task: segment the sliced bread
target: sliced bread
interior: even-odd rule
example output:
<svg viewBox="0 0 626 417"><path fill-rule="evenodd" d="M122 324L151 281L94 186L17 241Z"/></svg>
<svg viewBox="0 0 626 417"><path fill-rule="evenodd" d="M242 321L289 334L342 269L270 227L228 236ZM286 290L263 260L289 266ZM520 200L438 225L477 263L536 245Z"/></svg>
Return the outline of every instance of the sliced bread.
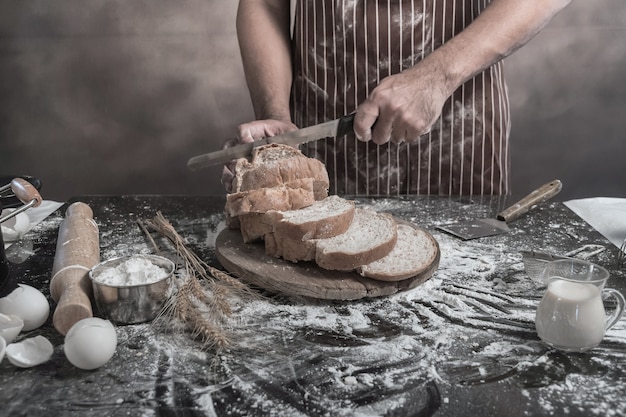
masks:
<svg viewBox="0 0 626 417"><path fill-rule="evenodd" d="M435 261L438 254L438 246L433 237L423 230L409 225L400 223L397 227L398 231L397 241L391 252L386 256L378 260L360 267L357 271L363 276L377 280L388 281L398 281L410 278L418 275L430 267Z"/></svg>
<svg viewBox="0 0 626 417"><path fill-rule="evenodd" d="M279 186L255 189L228 194L226 198L225 210L228 216L234 217L249 213L264 213L271 210L275 210L284 211L297 209L311 205L316 201L315 194L313 190L313 178L303 178Z"/></svg>
<svg viewBox="0 0 626 417"><path fill-rule="evenodd" d="M395 220L390 215L356 207L353 219L348 229L343 233L330 238L301 240L282 236L276 233L271 233L265 237L265 250L268 255L285 259L293 262L314 260L319 267L326 269L347 271L354 270L363 264L368 264L385 256L393 249L397 239L397 229Z"/></svg>
<svg viewBox="0 0 626 417"><path fill-rule="evenodd" d="M274 226L274 231L277 236L296 240L323 239L333 237L341 234L347 231L353 219L355 211L355 202L333 195L304 208L281 212L280 217Z"/></svg>
<svg viewBox="0 0 626 417"><path fill-rule="evenodd" d="M301 209L284 211L269 211L265 213L251 213L239 215L239 224L244 242L249 243L263 238L266 234L275 232L278 237L298 240L302 240L326 238L332 237L345 232L351 223L354 215L355 207L354 201L347 200L338 196L330 196L323 200L316 201L312 204Z"/></svg>
<svg viewBox="0 0 626 417"><path fill-rule="evenodd" d="M351 225L345 233L328 239L317 240L315 262L324 269L349 271L384 257L393 249L397 239L397 224L391 215L367 209L357 208Z"/></svg>

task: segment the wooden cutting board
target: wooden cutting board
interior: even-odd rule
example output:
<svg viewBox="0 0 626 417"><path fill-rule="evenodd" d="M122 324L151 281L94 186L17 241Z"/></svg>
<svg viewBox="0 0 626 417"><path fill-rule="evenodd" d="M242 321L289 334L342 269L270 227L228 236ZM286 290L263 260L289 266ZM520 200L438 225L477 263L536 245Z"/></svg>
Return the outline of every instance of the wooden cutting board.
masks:
<svg viewBox="0 0 626 417"><path fill-rule="evenodd" d="M240 231L226 228L220 232L216 239L216 257L223 267L230 273L247 283L276 293L330 300L353 300L390 295L413 288L423 283L431 277L437 268L440 260L440 250L437 243L437 253L432 262L422 273L404 280L395 282L379 281L363 277L354 272L331 271L320 268L313 262L304 262L294 263L265 255L263 243L247 244L243 242ZM415 228L422 229L415 225L411 224Z"/></svg>

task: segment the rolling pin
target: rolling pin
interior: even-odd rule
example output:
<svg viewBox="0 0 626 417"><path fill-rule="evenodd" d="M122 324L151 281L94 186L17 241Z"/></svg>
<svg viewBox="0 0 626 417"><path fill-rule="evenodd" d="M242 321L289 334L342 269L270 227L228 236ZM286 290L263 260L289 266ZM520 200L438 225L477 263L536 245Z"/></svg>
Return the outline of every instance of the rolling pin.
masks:
<svg viewBox="0 0 626 417"><path fill-rule="evenodd" d="M87 204L81 202L77 202L72 204L67 208L65 218L60 224L51 278L50 287L51 296L57 305L53 315L53 325L59 333L65 335L74 324L82 319L92 317L93 313L91 302L92 292L92 286L88 274L91 268L100 261L99 237L98 227L93 218L93 212Z"/></svg>

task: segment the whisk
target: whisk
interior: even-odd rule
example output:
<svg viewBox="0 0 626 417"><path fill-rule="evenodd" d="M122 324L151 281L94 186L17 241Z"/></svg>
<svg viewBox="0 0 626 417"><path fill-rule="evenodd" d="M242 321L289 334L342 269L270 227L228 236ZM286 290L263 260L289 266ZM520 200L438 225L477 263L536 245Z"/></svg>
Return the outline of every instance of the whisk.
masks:
<svg viewBox="0 0 626 417"><path fill-rule="evenodd" d="M41 204L42 200L41 196L35 187L23 178L15 178L8 184L0 187L0 196L7 191L11 190L18 199L24 204L22 207L18 208L4 216L0 217L0 224L16 216L20 213L32 207L36 207Z"/></svg>

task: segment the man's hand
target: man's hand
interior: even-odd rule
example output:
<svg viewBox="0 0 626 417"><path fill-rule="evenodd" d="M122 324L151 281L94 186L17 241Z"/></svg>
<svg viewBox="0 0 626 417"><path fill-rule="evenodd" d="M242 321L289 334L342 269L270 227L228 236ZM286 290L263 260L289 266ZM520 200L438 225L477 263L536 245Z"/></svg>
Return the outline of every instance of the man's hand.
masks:
<svg viewBox="0 0 626 417"><path fill-rule="evenodd" d="M419 137L429 132L435 121L439 118L444 104L451 93L445 79L427 63L423 62L401 73L390 76L382 80L365 101L360 104L356 111L354 130L358 139L364 141L370 140L379 145L392 141L396 143L417 141Z"/></svg>
<svg viewBox="0 0 626 417"><path fill-rule="evenodd" d="M298 128L292 123L287 121L269 119L265 120L259 120L242 124L238 126L238 137L227 140L223 146L223 150L241 143L250 143L261 139L296 130ZM232 181L234 177L234 172L236 159L224 165L221 181L228 193L232 192Z"/></svg>

